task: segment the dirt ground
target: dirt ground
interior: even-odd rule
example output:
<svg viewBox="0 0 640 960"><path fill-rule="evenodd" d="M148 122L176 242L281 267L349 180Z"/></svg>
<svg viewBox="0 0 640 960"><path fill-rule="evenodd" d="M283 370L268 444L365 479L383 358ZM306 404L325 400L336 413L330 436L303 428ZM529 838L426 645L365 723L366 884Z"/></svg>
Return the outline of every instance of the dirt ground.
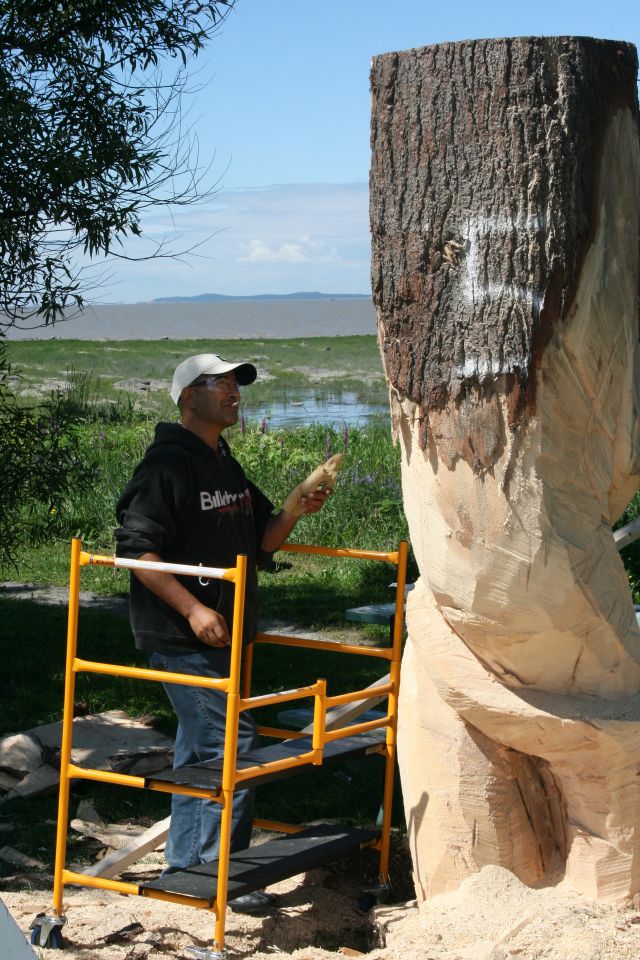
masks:
<svg viewBox="0 0 640 960"><path fill-rule="evenodd" d="M273 886L279 902L270 915L259 918L228 913L226 946L230 957L280 960L338 960L343 957L365 956L369 960L537 960L637 960L640 956L640 913L630 905L616 907L576 896L562 886L532 891L501 867L490 866L463 883L456 892L436 897L419 908L414 901L362 910L360 885L370 871L366 853L352 861L316 870ZM66 952L41 949L41 960L161 960L168 957L194 960L187 947L211 947L213 917L202 910L94 890L68 888L64 903L68 921L64 931ZM48 891L2 892L3 900L24 932L35 914L50 907ZM127 877L131 879L158 870L153 861ZM401 857L394 866L401 869Z"/></svg>
<svg viewBox="0 0 640 960"><path fill-rule="evenodd" d="M277 897L277 906L268 916L247 916L227 911L227 950L233 956L244 957L288 956L313 958L339 955L340 948L345 948L348 955L358 955L369 949L370 915L357 904L368 881L374 882L377 857L372 851L364 851L356 857L286 880L269 888ZM158 960L167 956L194 960L185 947L212 947L214 917L209 912L139 897L126 897L106 891L68 887L65 891L65 912L68 922L63 931L66 948L63 954L52 950L42 949L42 958L72 960ZM26 932L35 914L51 908L50 891L10 892L3 889L1 896L20 928ZM155 875L163 864L156 853L123 875L122 879L133 882ZM136 924L130 931L122 929Z"/></svg>

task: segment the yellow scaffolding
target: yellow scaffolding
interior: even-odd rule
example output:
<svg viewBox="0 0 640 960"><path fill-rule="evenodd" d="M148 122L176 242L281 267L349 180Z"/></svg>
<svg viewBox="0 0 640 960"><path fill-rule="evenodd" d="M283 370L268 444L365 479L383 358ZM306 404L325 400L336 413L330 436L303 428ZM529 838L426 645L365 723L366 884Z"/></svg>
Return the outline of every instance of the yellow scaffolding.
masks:
<svg viewBox="0 0 640 960"><path fill-rule="evenodd" d="M224 951L233 797L237 785L286 769L307 765L322 765L326 743L386 727L385 741L381 748L385 756L382 824L379 836L369 844L380 852L380 883L388 884L391 814L396 746L397 714L408 545L403 541L393 553L287 544L282 549L292 552L389 562L397 566L394 627L391 646L370 647L259 633L255 643L278 644L384 658L390 662L389 682L381 686L328 697L325 679L297 689L251 697L252 646L245 647L244 668L242 638L247 557L238 555L235 567L224 569L95 555L84 551L79 538L71 543L70 578L58 815L52 915L39 914L32 926L41 931L39 945L55 946L54 938L47 942L50 931L58 931L66 919L63 912L63 891L65 884L89 886L181 904L211 911L215 917L212 958ZM82 567L94 565L134 570L139 569L224 580L235 584L230 676L219 679L83 660L77 656L80 577ZM76 674L85 672L221 690L228 696L221 788L209 789L78 766L71 761L75 683ZM70 782L76 778L209 799L221 804L220 848L216 892L213 901L89 875L65 869L69 810ZM283 759L238 769L236 756L238 723L240 711L311 697L315 698L311 750ZM386 716L333 730L326 730L327 709L340 705L382 696L389 698ZM290 740L301 734L279 728L257 727L266 736ZM255 820L256 824L286 833L298 832L301 826Z"/></svg>

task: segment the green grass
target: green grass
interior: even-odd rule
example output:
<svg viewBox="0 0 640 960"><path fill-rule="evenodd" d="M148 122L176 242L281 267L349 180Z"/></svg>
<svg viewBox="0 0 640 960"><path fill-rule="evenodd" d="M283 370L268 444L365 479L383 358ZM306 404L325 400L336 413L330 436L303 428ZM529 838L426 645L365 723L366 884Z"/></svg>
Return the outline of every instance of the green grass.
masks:
<svg viewBox="0 0 640 960"><path fill-rule="evenodd" d="M242 431L238 426L227 434L231 447L250 478L257 483L279 508L292 488L333 453L341 452L345 459L333 494L320 514L300 520L291 540L333 546L350 546L369 549L392 549L408 534L401 501L399 449L392 445L388 428L373 423L367 427L338 430L317 426L263 433L255 426ZM66 580L68 539L79 535L92 550L113 552L116 501L153 435L154 421L132 415L122 423L86 422L80 429L81 451L92 472L92 481L86 488L71 487L65 500L53 511L44 504L31 509L32 539L17 552L17 566L0 565L0 576L6 580L25 580L60 584ZM96 578L96 591L114 592L113 580L103 576ZM120 579L116 591L124 589L124 582Z"/></svg>
<svg viewBox="0 0 640 960"><path fill-rule="evenodd" d="M188 355L205 352L215 352L233 359L246 359L254 362L259 371L258 381L244 392L245 407L249 417L258 408L277 402L339 396L346 391L356 393L362 401L377 405L386 405L387 391L376 338L372 336L345 336L338 339L319 337L284 340L242 340L126 341L110 342L55 340L12 341L8 348L13 372L20 375L18 390L28 398L48 382L79 380L88 400L93 403L111 404L130 405L155 417L171 416L175 411L167 392L175 366ZM114 385L136 378L151 381L149 389L141 393L119 388Z"/></svg>

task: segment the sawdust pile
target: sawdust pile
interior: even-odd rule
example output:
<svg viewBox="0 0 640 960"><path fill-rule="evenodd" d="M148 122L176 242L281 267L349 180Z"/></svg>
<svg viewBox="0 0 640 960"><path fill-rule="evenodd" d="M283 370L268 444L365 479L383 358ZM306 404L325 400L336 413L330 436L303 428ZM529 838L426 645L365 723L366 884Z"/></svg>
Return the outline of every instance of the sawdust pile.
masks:
<svg viewBox="0 0 640 960"><path fill-rule="evenodd" d="M464 882L456 892L436 897L421 907L379 909L375 911L380 938L386 948L371 954L371 960L408 960L411 956L426 960L542 960L636 960L640 955L640 913L631 907L622 908L579 897L561 886L539 890L529 889L507 870L497 866L489 866Z"/></svg>

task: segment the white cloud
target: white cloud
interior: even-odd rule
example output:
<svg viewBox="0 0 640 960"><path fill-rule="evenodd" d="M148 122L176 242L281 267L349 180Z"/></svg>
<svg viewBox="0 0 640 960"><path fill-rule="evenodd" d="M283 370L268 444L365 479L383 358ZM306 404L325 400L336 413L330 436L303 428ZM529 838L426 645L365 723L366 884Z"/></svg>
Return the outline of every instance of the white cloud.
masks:
<svg viewBox="0 0 640 960"><path fill-rule="evenodd" d="M249 252L236 258L238 263L276 263L280 264L327 263L337 262L338 256L336 250L319 241L315 241L308 237L303 237L295 240L271 245L259 239L251 240L248 245Z"/></svg>

